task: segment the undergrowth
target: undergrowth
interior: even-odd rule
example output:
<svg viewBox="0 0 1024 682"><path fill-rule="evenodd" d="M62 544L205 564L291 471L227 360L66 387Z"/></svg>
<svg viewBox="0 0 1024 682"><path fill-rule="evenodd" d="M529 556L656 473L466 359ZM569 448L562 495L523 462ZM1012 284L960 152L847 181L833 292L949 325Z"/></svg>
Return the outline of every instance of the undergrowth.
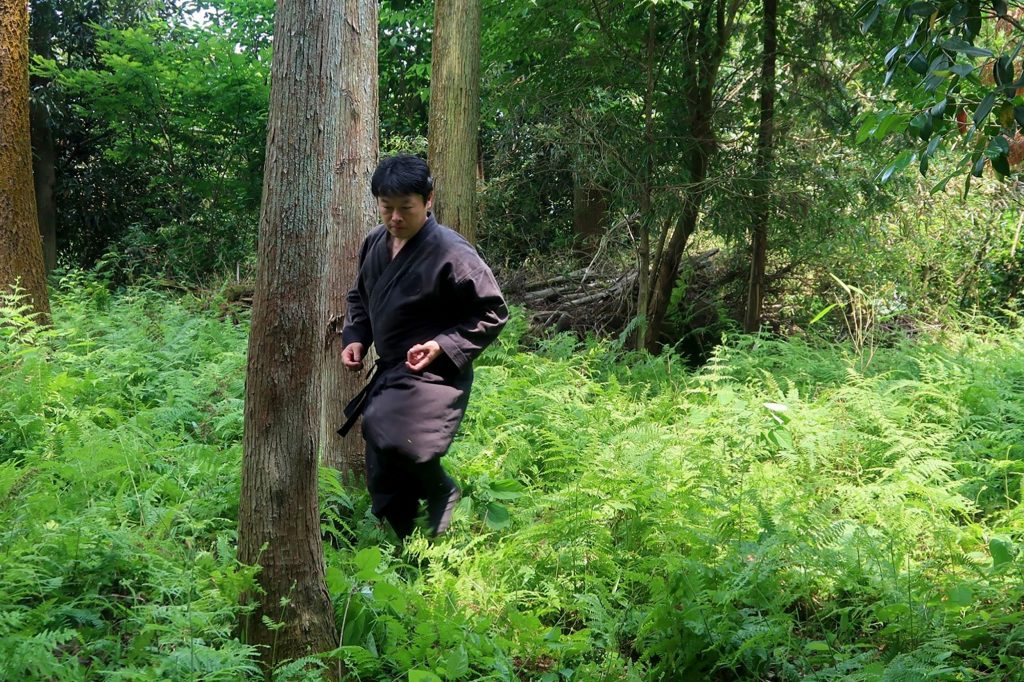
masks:
<svg viewBox="0 0 1024 682"><path fill-rule="evenodd" d="M521 351L519 318L480 361L469 415L446 463L466 492L449 535L433 543L418 534L402 546L369 515L365 492L345 489L326 469L321 477L329 580L343 642L335 652L358 680L1017 680L1024 647L1024 514L1020 506L1024 468L1024 333L1019 326L969 327L873 351L869 362L848 347L813 339L742 338L725 343L702 370L692 372L676 357L629 354L613 342L556 337L532 352ZM0 302L0 679L78 680L257 679L254 651L235 637L240 594L253 584L254 570L235 561L246 330L195 299L140 289L113 295L88 277L68 274L54 293L54 327L39 329L12 297ZM315 658L278 669L276 679L317 679Z"/></svg>

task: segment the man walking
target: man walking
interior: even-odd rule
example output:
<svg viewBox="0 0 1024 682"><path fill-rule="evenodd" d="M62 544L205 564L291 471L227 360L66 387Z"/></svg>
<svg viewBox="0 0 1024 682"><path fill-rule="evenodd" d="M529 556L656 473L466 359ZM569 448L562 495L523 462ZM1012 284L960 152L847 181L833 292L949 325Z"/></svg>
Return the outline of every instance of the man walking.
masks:
<svg viewBox="0 0 1024 682"><path fill-rule="evenodd" d="M361 371L368 347L373 343L379 358L366 387L345 407L346 423L338 432L344 436L361 413L366 449L366 477L374 515L387 520L401 539L412 533L421 500L426 500L429 529L435 536L445 532L462 493L442 467L440 458L446 453L464 416L473 379L472 362L498 335L508 319L507 307L491 271L468 241L436 221L430 212L434 189L426 161L412 156L396 156L381 161L371 180L371 190L378 203L382 222L367 235L359 252L359 274L347 298L348 306L342 335L344 367Z"/></svg>

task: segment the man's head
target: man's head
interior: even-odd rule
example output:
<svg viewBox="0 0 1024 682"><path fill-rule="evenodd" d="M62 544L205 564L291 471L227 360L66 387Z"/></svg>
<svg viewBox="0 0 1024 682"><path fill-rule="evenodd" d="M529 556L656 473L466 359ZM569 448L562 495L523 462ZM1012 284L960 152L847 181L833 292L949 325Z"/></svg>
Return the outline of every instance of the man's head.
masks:
<svg viewBox="0 0 1024 682"><path fill-rule="evenodd" d="M396 197L411 194L418 194L424 203L430 202L433 189L433 179L426 161L418 157L407 155L399 155L386 158L380 162L371 179L371 192L375 198L386 197Z"/></svg>
<svg viewBox="0 0 1024 682"><path fill-rule="evenodd" d="M376 199L382 220L393 237L403 240L409 239L417 233L426 221L433 197L433 183L427 163L422 159L408 155L399 155L381 160L371 179L371 192Z"/></svg>

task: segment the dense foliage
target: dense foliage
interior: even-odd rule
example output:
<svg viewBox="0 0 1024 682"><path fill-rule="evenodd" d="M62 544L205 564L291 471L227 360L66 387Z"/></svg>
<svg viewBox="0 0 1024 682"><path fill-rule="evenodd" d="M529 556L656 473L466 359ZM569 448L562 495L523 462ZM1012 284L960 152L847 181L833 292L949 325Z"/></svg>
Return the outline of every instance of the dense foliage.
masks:
<svg viewBox="0 0 1024 682"><path fill-rule="evenodd" d="M943 188L956 175L966 175L965 193L970 189L972 178L980 178L988 164L999 179L1015 176L1024 154L1024 137L1020 134L1024 119L1023 76L1017 66L1024 41L1024 5L1006 0L961 0L893 2L886 0L866 0L858 10L864 32L872 31L877 38L888 41L884 58L884 85L895 84L896 100L884 109L868 112L862 123L858 139L903 135L904 148L883 172L887 176L915 163L923 176L937 153L947 153L957 159L934 187Z"/></svg>
<svg viewBox="0 0 1024 682"><path fill-rule="evenodd" d="M766 176L755 167L762 21L759 2L639 0L485 0L479 176L481 248L506 282L604 269L629 282L616 320L592 320L609 338L545 334L520 311L498 345L481 358L472 408L447 462L466 490L452 532L439 542L419 536L402 546L369 515L367 497L322 471L322 527L341 646L331 654L364 680L946 680L1017 679L1024 646L1021 497L1024 468L1024 336L1019 307L1024 278L1024 220L1017 185L984 179L985 166L1012 177L1021 153L1020 3L984 0L790 2L779 11L775 160ZM45 108L54 146L60 261L93 269L56 272L53 328L35 325L15 298L0 300L0 679L257 679L257 658L235 630L256 570L235 560L247 314L236 302L246 294L260 206L274 0L32 0L33 100ZM381 152L426 151L433 3L385 0L380 5ZM683 231L688 255L670 280L660 358L629 351L643 282ZM763 201L769 206L765 336L733 336L746 299L751 222ZM280 666L276 679L320 679L315 657ZM945 182L970 168L969 195Z"/></svg>
<svg viewBox="0 0 1024 682"><path fill-rule="evenodd" d="M432 543L421 537L391 551L393 537L372 520L364 493L347 490L324 471L323 514L331 590L344 643L337 651L360 680L643 680L700 678L806 680L1013 679L1024 651L1021 480L1024 466L1024 333L1018 319L1000 328L981 321L911 342L873 326L842 346L807 337L782 342L752 336L727 342L700 371L687 370L675 355L624 354L619 343L556 337L529 353L520 349L520 317L481 361L472 410L448 461L467 492L450 536ZM9 297L0 308L0 675L6 679L256 679L253 653L233 632L240 591L252 586L253 570L235 562L245 330L219 302L137 288L112 296L104 283L69 273L54 293L54 328L39 329ZM277 679L318 678L305 661L279 669Z"/></svg>
<svg viewBox="0 0 1024 682"><path fill-rule="evenodd" d="M71 51L59 49L51 58L37 57L35 73L49 82L36 96L48 99L59 150L57 190L64 258L72 263L91 264L101 257L116 261L125 274L144 272L195 282L249 260L253 248L259 211L269 91L270 40L274 3L222 1L205 5L204 21L183 11L165 16L142 16L129 25L94 25L91 59L83 64Z"/></svg>
<svg viewBox="0 0 1024 682"><path fill-rule="evenodd" d="M697 277L684 259L661 337L669 345L698 333L700 356L743 316L749 268L749 232L760 189L752 185L758 92L755 80L761 28L756 3L743 4L714 78L707 178L694 184L688 165L700 136L683 97L699 79L691 29L702 3L639 2L627 13L612 12L614 2L486 2L480 148L481 246L492 263L547 273L587 266L596 249L609 266L637 272L659 261L659 244L697 186L706 187L688 253L720 249L712 269ZM34 1L32 10L35 59L33 97L46 105L56 148L58 237L63 262L89 266L101 261L122 281L149 274L193 286L251 272L261 189L273 14L271 0L85 4ZM936 179L921 183L897 172L931 143L916 137L921 150L902 153L913 118L936 103L911 68L899 68L887 84L884 71L872 67L890 48L894 3L786 3L780 16L775 155L771 179L766 326L785 332L830 302L834 274L885 301L889 309L937 320L947 307L974 307L995 316L1018 295L1023 271L1015 191L978 180L966 204L956 202L953 191L928 195ZM426 105L429 96L431 4L389 0L381 4L379 57L382 153L426 150ZM962 148L971 135L953 135L952 102L929 129L945 141L928 154L931 175L956 173L958 156L940 152L947 143ZM956 97L972 101L997 88L982 76L961 76ZM989 21L977 40L1016 44ZM915 32L915 41L936 41L951 29L940 20L932 33ZM624 314L606 324L621 330L638 310L624 304ZM861 4L879 15L872 23L854 17ZM914 53L902 37L895 66ZM916 3L910 14L919 23L925 3ZM579 230L596 228L586 248ZM954 51L959 61L984 58ZM976 135L995 134L988 123Z"/></svg>

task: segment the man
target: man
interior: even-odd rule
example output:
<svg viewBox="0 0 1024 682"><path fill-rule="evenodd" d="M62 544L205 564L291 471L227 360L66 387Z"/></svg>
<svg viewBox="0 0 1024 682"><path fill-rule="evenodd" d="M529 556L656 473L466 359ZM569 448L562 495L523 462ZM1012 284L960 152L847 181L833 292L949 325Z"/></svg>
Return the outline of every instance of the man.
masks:
<svg viewBox="0 0 1024 682"><path fill-rule="evenodd" d="M374 515L387 520L401 539L412 533L421 498L426 500L430 532L435 535L445 533L462 492L441 466L440 459L448 449L464 415L473 379L472 362L498 335L508 319L507 307L491 271L468 241L436 221L430 211L433 199L432 179L426 162L414 156L398 156L382 160L371 179L371 190L378 203L382 222L367 235L359 253L359 275L347 297L348 307L342 335L344 367L353 371L361 370L368 346L374 343L379 358L367 386L346 408L347 423L338 431L344 436L360 413L366 446L366 475Z"/></svg>

